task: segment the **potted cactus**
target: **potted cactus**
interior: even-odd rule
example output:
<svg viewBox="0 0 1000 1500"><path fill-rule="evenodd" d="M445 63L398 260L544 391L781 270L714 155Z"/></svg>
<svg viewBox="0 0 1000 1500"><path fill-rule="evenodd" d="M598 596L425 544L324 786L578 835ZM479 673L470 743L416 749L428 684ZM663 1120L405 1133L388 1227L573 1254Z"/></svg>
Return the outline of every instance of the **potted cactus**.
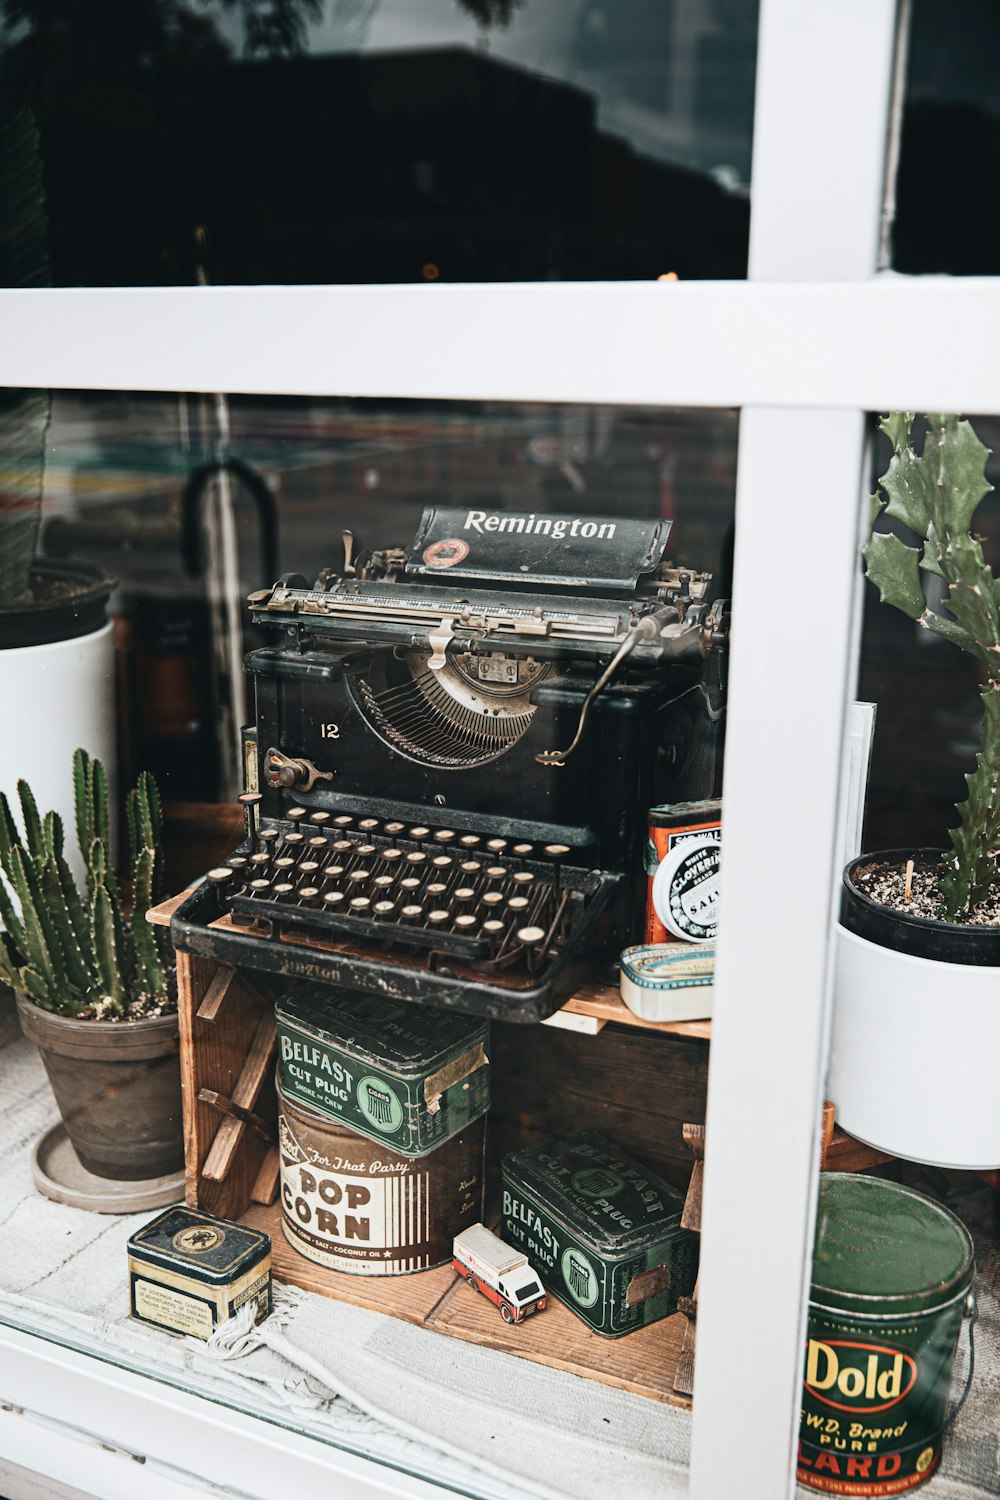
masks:
<svg viewBox="0 0 1000 1500"><path fill-rule="evenodd" d="M110 765L115 746L113 628L107 620L107 603L113 584L100 568L82 561L48 559L37 555L51 399L47 391L7 389L0 392L0 695L7 704L33 704L34 712L20 717L18 733L6 735L0 745L0 788L13 796L17 766L32 765L35 791L45 806L55 805L67 819L71 809L65 789L65 766L76 743L86 743ZM0 124L0 287L39 287L49 285L48 235L38 131L30 111L24 108Z"/></svg>
<svg viewBox="0 0 1000 1500"><path fill-rule="evenodd" d="M992 487L984 476L988 451L969 423L949 414L929 415L921 452L914 443L914 413L896 412L880 423L894 450L873 502L873 525L885 514L913 534L915 547L886 529L873 531L864 553L867 575L885 602L973 657L981 665L982 742L947 850L905 849L862 855L844 871L840 927L837 933L836 992L829 1092L843 1128L891 1154L945 1166L982 1169L1000 1166L1000 1098L995 1075L1000 1026L1000 582L994 579L971 523L979 503ZM927 603L921 576L931 573L943 580L945 612Z"/></svg>
<svg viewBox="0 0 1000 1500"><path fill-rule="evenodd" d="M54 810L41 815L28 782L17 783L22 828L18 828L5 795L0 797L0 900L0 977L14 988L24 1035L39 1046L69 1138L83 1167L98 1177L134 1181L175 1173L183 1163L176 999L164 934L147 923L145 913L159 894L161 812L155 781L144 773L128 796L126 808L130 851L130 910L111 863L107 777L101 761L78 749L73 756L73 787L77 843L86 872L85 885L77 886L65 857L63 821Z"/></svg>

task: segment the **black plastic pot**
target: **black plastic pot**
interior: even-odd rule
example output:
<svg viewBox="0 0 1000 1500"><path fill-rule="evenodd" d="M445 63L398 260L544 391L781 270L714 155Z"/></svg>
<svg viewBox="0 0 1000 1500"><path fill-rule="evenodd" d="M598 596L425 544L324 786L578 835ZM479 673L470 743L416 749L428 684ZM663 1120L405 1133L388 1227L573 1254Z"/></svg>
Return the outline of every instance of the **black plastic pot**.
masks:
<svg viewBox="0 0 1000 1500"><path fill-rule="evenodd" d="M843 872L843 891L840 919L843 926L866 940L897 952L954 964L982 966L1000 966L1000 926L980 926L955 923L904 914L884 907L862 892L854 882L855 872L874 865L890 864L902 868L910 858L918 865L937 864L942 856L939 850L910 848L875 852L862 855L850 863Z"/></svg>
<svg viewBox="0 0 1000 1500"><path fill-rule="evenodd" d="M75 559L36 558L31 570L33 586L41 597L13 604L0 604L0 650L39 645L83 636L101 628L105 623L107 602L115 583L99 566Z"/></svg>
<svg viewBox="0 0 1000 1500"><path fill-rule="evenodd" d="M38 1046L70 1140L82 1165L90 1172L109 1179L135 1181L179 1172L184 1163L179 1056L178 1015L126 1022L93 1021L55 1015L41 1009L22 994L17 994L17 1006L24 1035Z"/></svg>

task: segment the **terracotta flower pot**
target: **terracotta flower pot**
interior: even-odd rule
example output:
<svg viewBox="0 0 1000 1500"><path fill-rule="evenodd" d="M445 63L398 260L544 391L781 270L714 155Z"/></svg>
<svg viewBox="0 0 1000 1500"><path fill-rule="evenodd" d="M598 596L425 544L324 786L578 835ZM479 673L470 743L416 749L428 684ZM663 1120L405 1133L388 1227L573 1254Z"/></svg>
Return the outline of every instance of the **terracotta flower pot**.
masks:
<svg viewBox="0 0 1000 1500"><path fill-rule="evenodd" d="M18 993L17 1004L23 1033L39 1048L68 1135L83 1167L96 1175L117 1180L142 1180L177 1172L184 1166L177 1015L127 1022L104 1022L52 1015Z"/></svg>

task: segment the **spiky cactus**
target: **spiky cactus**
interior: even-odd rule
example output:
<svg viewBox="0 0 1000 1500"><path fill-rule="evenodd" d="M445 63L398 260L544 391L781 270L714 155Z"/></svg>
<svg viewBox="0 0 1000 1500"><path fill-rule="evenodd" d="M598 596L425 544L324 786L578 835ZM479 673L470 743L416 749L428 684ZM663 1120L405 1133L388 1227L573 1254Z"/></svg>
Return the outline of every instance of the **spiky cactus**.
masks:
<svg viewBox="0 0 1000 1500"><path fill-rule="evenodd" d="M878 495L873 497L872 523L883 513L906 526L921 542L912 548L891 532L873 532L864 553L868 578L878 587L883 602L891 604L922 626L968 652L986 669L981 693L984 713L976 771L966 776L968 795L957 807L961 823L949 833L953 847L940 886L947 918L960 919L987 898L998 879L997 855L1000 850L1000 584L985 561L980 540L970 530L974 511L992 487L984 477L988 452L969 423L952 414L930 414L922 453L918 456L911 441L915 413L895 412L879 424L893 445L893 457L879 483L887 503ZM927 605L919 571L938 574L946 583L948 614L940 614Z"/></svg>
<svg viewBox="0 0 1000 1500"><path fill-rule="evenodd" d="M63 855L64 832L60 816L52 810L41 817L28 782L18 781L18 800L24 834L17 827L6 797L0 792L0 866L8 884L0 878L0 917L8 939L0 938L0 978L25 993L41 1008L61 1014L123 1015L137 1002L162 1000L168 993L169 966L164 935L146 921L145 912L161 895L161 807L155 781L145 772L128 795L126 807L130 850L131 914L126 920L119 881L109 861L108 781L102 763L79 748L72 759L77 840L86 870L85 891L79 891Z"/></svg>

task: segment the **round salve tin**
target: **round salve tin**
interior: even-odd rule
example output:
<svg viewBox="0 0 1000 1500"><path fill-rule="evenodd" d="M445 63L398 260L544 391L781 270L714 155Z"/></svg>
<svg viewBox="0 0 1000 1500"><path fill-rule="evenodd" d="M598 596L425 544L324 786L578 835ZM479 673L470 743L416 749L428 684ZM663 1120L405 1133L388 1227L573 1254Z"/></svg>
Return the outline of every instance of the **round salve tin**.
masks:
<svg viewBox="0 0 1000 1500"><path fill-rule="evenodd" d="M711 1018L715 953L714 944L669 943L665 944L638 945L624 949L620 959L620 992L628 1008L643 1020L655 1022L684 1021Z"/></svg>
<svg viewBox="0 0 1000 1500"><path fill-rule="evenodd" d="M716 836L702 834L692 836L676 844L660 863L653 880L652 899L655 912L668 934L686 942L711 942L716 938L721 844Z"/></svg>
<svg viewBox="0 0 1000 1500"><path fill-rule="evenodd" d="M973 1246L965 1225L941 1205L913 1190L873 1178L849 1174L822 1175L808 1322L797 1477L804 1486L830 1494L882 1497L902 1493L930 1479L938 1467L948 1411L952 1367L964 1313L972 1311Z"/></svg>
<svg viewBox="0 0 1000 1500"><path fill-rule="evenodd" d="M279 1086L279 1137L282 1231L292 1247L308 1259L335 1270L362 1275L396 1275L424 1270L450 1261L454 1236L482 1218L485 1115L420 1159L398 1154L288 1097Z"/></svg>

